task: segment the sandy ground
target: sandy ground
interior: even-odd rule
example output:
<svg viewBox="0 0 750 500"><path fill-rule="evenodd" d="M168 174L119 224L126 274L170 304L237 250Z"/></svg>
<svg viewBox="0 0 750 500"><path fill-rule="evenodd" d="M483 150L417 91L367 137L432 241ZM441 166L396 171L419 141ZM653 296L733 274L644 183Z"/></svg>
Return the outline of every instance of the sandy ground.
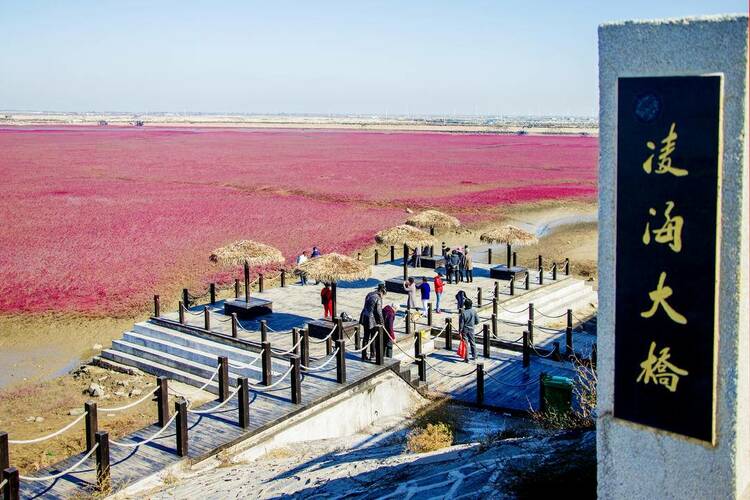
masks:
<svg viewBox="0 0 750 500"><path fill-rule="evenodd" d="M136 322L147 318L148 311L126 318L96 318L41 316L0 316L0 388L0 428L18 440L44 435L63 426L74 418L68 415L70 408L79 407L90 397L82 393L92 381L103 384L112 404L102 402L101 406L118 406L132 400L126 396L115 396L118 381L123 380L146 391L153 382L153 377L137 377L103 371L98 368L91 368L90 374L74 375L67 373L111 343ZM560 261L565 257L571 258L573 274L596 281L597 224L588 222L561 226L540 239L539 245L518 249L519 263L535 264L537 255L541 253L548 259ZM559 202L512 208L496 215L496 221L540 228L555 221L572 221L589 218L597 212L594 204L581 202L569 203ZM16 447L11 450L14 464L25 472L57 461L73 451L81 451L82 432L71 431L52 441L39 445ZM105 427L116 430L121 435L151 423L154 418L153 404L144 404L110 418L114 419ZM472 247L481 245L478 235L492 223L483 224L436 236L450 247L467 244ZM493 261L500 263L505 257L505 248L497 247ZM26 422L29 417L44 416L44 422ZM387 256L387 251L383 248L380 255ZM164 310L169 310L170 304L163 304ZM370 253L370 249L363 249L364 254Z"/></svg>

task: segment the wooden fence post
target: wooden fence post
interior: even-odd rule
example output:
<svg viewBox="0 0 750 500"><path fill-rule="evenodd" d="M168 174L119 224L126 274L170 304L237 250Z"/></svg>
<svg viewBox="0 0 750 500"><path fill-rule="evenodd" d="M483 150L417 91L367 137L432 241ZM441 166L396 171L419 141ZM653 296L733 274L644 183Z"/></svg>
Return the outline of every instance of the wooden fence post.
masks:
<svg viewBox="0 0 750 500"><path fill-rule="evenodd" d="M229 365L227 356L218 356L218 367L219 401L223 402L228 399L229 391Z"/></svg>
<svg viewBox="0 0 750 500"><path fill-rule="evenodd" d="M234 287L235 299L238 299L240 295L240 283L239 279L235 279L234 283Z"/></svg>
<svg viewBox="0 0 750 500"><path fill-rule="evenodd" d="M498 317L496 314L492 314L491 320L492 326L492 334L494 338L498 338Z"/></svg>
<svg viewBox="0 0 750 500"><path fill-rule="evenodd" d="M427 325L431 327L433 324L433 311L432 302L427 303Z"/></svg>
<svg viewBox="0 0 750 500"><path fill-rule="evenodd" d="M297 356L301 356L300 338L299 329L296 327L292 327L292 345L296 347L293 348L293 354Z"/></svg>
<svg viewBox="0 0 750 500"><path fill-rule="evenodd" d="M414 335L414 349L415 357L422 354L423 349L422 342L422 338L421 334L419 330L415 328Z"/></svg>
<svg viewBox="0 0 750 500"><path fill-rule="evenodd" d="M156 392L158 425L161 429L165 426L169 419L168 394L168 381L167 377L161 376L157 378L157 388Z"/></svg>
<svg viewBox="0 0 750 500"><path fill-rule="evenodd" d="M14 467L8 467L2 470L2 480L6 480L7 482L3 496L4 500L20 500L20 478L19 471Z"/></svg>
<svg viewBox="0 0 750 500"><path fill-rule="evenodd" d="M488 247L487 252L488 264L492 265L492 249Z"/></svg>
<svg viewBox="0 0 750 500"><path fill-rule="evenodd" d="M510 293L511 296L514 296L515 292L515 278L513 277L511 277L509 285Z"/></svg>
<svg viewBox="0 0 750 500"><path fill-rule="evenodd" d="M481 287L477 287L477 307L481 307L482 305L482 289Z"/></svg>
<svg viewBox="0 0 750 500"><path fill-rule="evenodd" d="M429 249L430 255L429 255L431 258L434 257L434 245L430 245Z"/></svg>
<svg viewBox="0 0 750 500"><path fill-rule="evenodd" d="M209 306L204 306L204 328L205 330L210 332L211 330L211 326L210 311L208 307Z"/></svg>
<svg viewBox="0 0 750 500"><path fill-rule="evenodd" d="M215 283L210 283L209 287L210 303L211 305L215 304L216 300L216 287Z"/></svg>
<svg viewBox="0 0 750 500"><path fill-rule="evenodd" d="M346 340L344 332L343 319L339 318L335 318L336 328L336 336L335 334L336 340Z"/></svg>
<svg viewBox="0 0 750 500"><path fill-rule="evenodd" d="M187 309L188 307L189 309L190 302L189 297L189 293L187 288L183 288L182 293L183 299L183 303Z"/></svg>
<svg viewBox="0 0 750 500"><path fill-rule="evenodd" d="M231 331L233 339L238 337L238 321L237 314L235 313L231 313Z"/></svg>
<svg viewBox="0 0 750 500"><path fill-rule="evenodd" d="M290 363L292 367L291 376L291 400L293 404L301 404L301 373L300 358L297 356L290 356Z"/></svg>
<svg viewBox="0 0 750 500"><path fill-rule="evenodd" d="M184 305L182 301L181 300L178 304L178 311L179 323L183 325L185 324L185 310Z"/></svg>
<svg viewBox="0 0 750 500"><path fill-rule="evenodd" d="M498 315L498 301L495 297L492 302L492 314L494 315Z"/></svg>
<svg viewBox="0 0 750 500"><path fill-rule="evenodd" d="M564 271L564 272L567 277L570 273L570 262L568 258L565 258Z"/></svg>
<svg viewBox="0 0 750 500"><path fill-rule="evenodd" d="M426 370L426 359L424 353L417 358L418 368L419 379L422 383L427 381Z"/></svg>
<svg viewBox="0 0 750 500"><path fill-rule="evenodd" d="M517 253L514 251L512 255L512 265L513 267L517 267Z"/></svg>
<svg viewBox="0 0 750 500"><path fill-rule="evenodd" d="M309 350L310 345L309 338L309 331L306 327L302 331L301 354L301 363L305 365L305 366L309 366L309 354L310 348Z"/></svg>
<svg viewBox="0 0 750 500"><path fill-rule="evenodd" d="M452 318L445 318L446 325L445 336L445 350L452 350Z"/></svg>
<svg viewBox="0 0 750 500"><path fill-rule="evenodd" d="M337 362L337 382L341 384L346 383L346 359L345 340L340 339L336 341L337 353L336 364Z"/></svg>
<svg viewBox="0 0 750 500"><path fill-rule="evenodd" d="M523 330L523 367L529 367L529 332Z"/></svg>
<svg viewBox="0 0 750 500"><path fill-rule="evenodd" d="M333 350L333 335L328 335L325 341L326 356L330 356Z"/></svg>
<svg viewBox="0 0 750 500"><path fill-rule="evenodd" d="M408 268L409 248L407 244L403 244L403 277L404 281L406 281L408 277Z"/></svg>
<svg viewBox="0 0 750 500"><path fill-rule="evenodd" d="M395 247L396 246L392 245L390 247L390 258L391 262L394 262L395 260Z"/></svg>
<svg viewBox="0 0 750 500"><path fill-rule="evenodd" d="M237 383L240 388L238 394L238 408L239 416L238 414L239 426L244 429L249 428L249 385L247 377L238 377Z"/></svg>
<svg viewBox="0 0 750 500"><path fill-rule="evenodd" d="M534 304L530 302L529 307L529 318L527 324L528 330L529 340L533 345L534 319L535 321L534 308Z"/></svg>
<svg viewBox="0 0 750 500"><path fill-rule="evenodd" d="M280 274L280 284L282 288L286 287L286 271L285 269L281 269Z"/></svg>
<svg viewBox="0 0 750 500"><path fill-rule="evenodd" d="M477 363L477 372L476 388L477 404L482 405L484 401L484 363Z"/></svg>
<svg viewBox="0 0 750 500"><path fill-rule="evenodd" d="M379 253L377 247L374 251L374 265L378 265L379 263Z"/></svg>
<svg viewBox="0 0 750 500"><path fill-rule="evenodd" d="M10 467L9 447L8 436L7 432L0 431L0 472Z"/></svg>
<svg viewBox="0 0 750 500"><path fill-rule="evenodd" d="M526 271L525 280L525 288L527 291L530 290L530 275L529 271Z"/></svg>
<svg viewBox="0 0 750 500"><path fill-rule="evenodd" d="M154 295L154 317L160 317L160 296L158 295Z"/></svg>
<svg viewBox="0 0 750 500"><path fill-rule="evenodd" d="M97 405L94 401L89 401L84 404L84 408L86 413L85 422L86 444L86 451L91 451L95 445L96 440L95 436L98 431L98 420Z"/></svg>
<svg viewBox="0 0 750 500"><path fill-rule="evenodd" d="M175 401L175 412L177 413L176 422L176 454L181 457L187 456L188 452L188 431L187 422L188 418L187 403L184 398L181 398L177 401Z"/></svg>
<svg viewBox="0 0 750 500"><path fill-rule="evenodd" d="M497 281L495 281L494 285L494 289L493 296L494 294L494 299L499 299L500 292L499 289L499 282Z"/></svg>
<svg viewBox="0 0 750 500"><path fill-rule="evenodd" d="M260 322L261 342L266 342L268 339L268 329L266 320L261 320Z"/></svg>
<svg viewBox="0 0 750 500"><path fill-rule="evenodd" d="M262 353L262 385L268 386L272 383L271 364L271 346L270 342L266 341L261 341Z"/></svg>
<svg viewBox="0 0 750 500"><path fill-rule="evenodd" d="M486 358L490 358L490 339L489 337L490 333L490 329L488 324L484 322L483 327L483 356Z"/></svg>
<svg viewBox="0 0 750 500"><path fill-rule="evenodd" d="M510 243L506 243L506 265L509 270L511 267L511 245Z"/></svg>
<svg viewBox="0 0 750 500"><path fill-rule="evenodd" d="M557 280L557 264L555 261L552 266L552 279L553 281Z"/></svg>
<svg viewBox="0 0 750 500"><path fill-rule="evenodd" d="M264 275L263 273L259 273L258 280L259 293L263 293L264 291Z"/></svg>
<svg viewBox="0 0 750 500"><path fill-rule="evenodd" d="M101 491L109 491L111 484L110 457L110 452L108 432L104 431L97 431L95 435L95 441L98 446L95 453L96 457L96 468L97 488Z"/></svg>

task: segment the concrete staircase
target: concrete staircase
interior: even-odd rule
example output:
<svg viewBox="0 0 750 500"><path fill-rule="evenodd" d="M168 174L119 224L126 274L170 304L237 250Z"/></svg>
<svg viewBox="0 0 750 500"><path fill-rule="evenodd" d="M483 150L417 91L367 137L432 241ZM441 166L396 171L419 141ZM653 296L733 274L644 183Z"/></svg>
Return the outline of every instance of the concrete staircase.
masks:
<svg viewBox="0 0 750 500"><path fill-rule="evenodd" d="M527 308L530 303L534 304L535 312L535 323L543 325L557 322L565 321L565 317L554 319L544 317L540 312L548 316L557 316L565 313L568 309L572 309L575 316L576 311L584 308L589 309L592 303L595 307L598 303L598 296L596 291L585 281L573 278L565 278L528 292L501 303L498 309L498 315L500 319L513 322L524 323L528 320L528 313ZM488 315L486 307L480 314Z"/></svg>
<svg viewBox="0 0 750 500"><path fill-rule="evenodd" d="M261 361L256 362L252 367L238 367L232 365L247 365L255 360L258 353L242 349L175 330L149 322L141 322L125 333L122 339L113 341L111 348L103 350L99 357L94 360L96 364L117 369L118 365L134 367L146 373L157 376L164 376L200 388L211 378L218 364L218 356L226 356L230 360L229 377L231 386L235 386L237 377L248 377L252 385L261 379ZM283 374L289 367L288 361L272 357L272 372L274 376ZM206 387L207 391L218 394L218 383L216 378Z"/></svg>

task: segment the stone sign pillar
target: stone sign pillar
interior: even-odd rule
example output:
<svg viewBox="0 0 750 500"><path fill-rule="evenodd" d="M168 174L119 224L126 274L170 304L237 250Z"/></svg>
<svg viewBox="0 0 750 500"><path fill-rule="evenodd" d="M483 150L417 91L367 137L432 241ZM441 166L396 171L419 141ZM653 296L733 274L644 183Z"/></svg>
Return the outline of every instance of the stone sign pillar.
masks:
<svg viewBox="0 0 750 500"><path fill-rule="evenodd" d="M600 102L598 402L597 443L598 462L598 493L600 498L734 498L750 494L750 217L747 137L748 133L748 17L742 15L606 24L599 28L599 74Z"/></svg>

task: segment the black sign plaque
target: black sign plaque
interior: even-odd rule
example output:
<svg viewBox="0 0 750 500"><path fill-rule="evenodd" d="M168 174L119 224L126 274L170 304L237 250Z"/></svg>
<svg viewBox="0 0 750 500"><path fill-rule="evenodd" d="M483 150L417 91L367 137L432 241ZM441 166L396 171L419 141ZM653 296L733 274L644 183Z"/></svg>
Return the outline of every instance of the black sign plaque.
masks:
<svg viewBox="0 0 750 500"><path fill-rule="evenodd" d="M718 238L721 76L683 76L619 78L618 85L615 353L614 417L714 444L717 322L717 244Z"/></svg>

